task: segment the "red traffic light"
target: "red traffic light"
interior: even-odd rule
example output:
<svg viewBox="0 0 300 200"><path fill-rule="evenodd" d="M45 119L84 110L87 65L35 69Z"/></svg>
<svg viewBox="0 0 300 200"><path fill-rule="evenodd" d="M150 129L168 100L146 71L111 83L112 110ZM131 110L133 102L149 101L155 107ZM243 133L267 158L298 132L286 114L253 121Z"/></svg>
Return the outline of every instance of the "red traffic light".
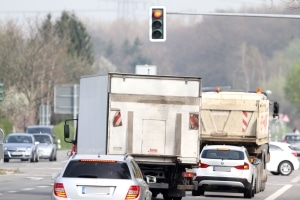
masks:
<svg viewBox="0 0 300 200"><path fill-rule="evenodd" d="M153 16L156 20L157 19L161 18L163 14L162 11L163 10L153 10Z"/></svg>
<svg viewBox="0 0 300 200"><path fill-rule="evenodd" d="M163 6L152 6L151 8L150 6L149 19L149 40L152 42L162 42L166 41L166 8Z"/></svg>

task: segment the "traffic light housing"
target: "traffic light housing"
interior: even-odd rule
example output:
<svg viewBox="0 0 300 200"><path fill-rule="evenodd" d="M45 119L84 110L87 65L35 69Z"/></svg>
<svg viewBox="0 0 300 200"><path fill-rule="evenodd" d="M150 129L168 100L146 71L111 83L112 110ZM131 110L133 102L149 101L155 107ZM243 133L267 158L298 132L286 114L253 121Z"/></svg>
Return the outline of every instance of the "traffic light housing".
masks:
<svg viewBox="0 0 300 200"><path fill-rule="evenodd" d="M150 9L149 15L150 13L149 20L149 38L151 42L164 42L166 39L166 8L163 6L151 6Z"/></svg>
<svg viewBox="0 0 300 200"><path fill-rule="evenodd" d="M4 87L4 83L1 83L0 81L0 102L4 100L3 96L4 92L3 87Z"/></svg>

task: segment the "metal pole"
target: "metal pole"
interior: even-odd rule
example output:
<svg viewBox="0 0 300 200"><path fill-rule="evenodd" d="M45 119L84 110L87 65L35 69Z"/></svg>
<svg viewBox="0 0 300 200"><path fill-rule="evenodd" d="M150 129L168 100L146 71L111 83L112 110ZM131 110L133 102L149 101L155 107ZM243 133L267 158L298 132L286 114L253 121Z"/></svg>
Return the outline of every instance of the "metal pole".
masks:
<svg viewBox="0 0 300 200"><path fill-rule="evenodd" d="M233 16L250 17L256 17L273 18L285 18L296 19L300 19L300 15L293 15L275 14L262 14L244 13L213 13L201 12L197 13L179 12L167 12L167 14L184 15L200 15L217 16Z"/></svg>

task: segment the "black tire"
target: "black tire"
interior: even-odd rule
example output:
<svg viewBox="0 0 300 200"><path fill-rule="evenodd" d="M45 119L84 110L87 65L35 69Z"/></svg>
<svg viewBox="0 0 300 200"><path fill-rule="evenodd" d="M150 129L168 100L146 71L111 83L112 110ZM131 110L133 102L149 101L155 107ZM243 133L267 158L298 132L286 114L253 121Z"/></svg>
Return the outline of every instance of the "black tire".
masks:
<svg viewBox="0 0 300 200"><path fill-rule="evenodd" d="M173 200L182 200L182 197L173 197Z"/></svg>
<svg viewBox="0 0 300 200"><path fill-rule="evenodd" d="M30 162L35 162L36 158L36 154L34 153L32 153L32 158L31 156Z"/></svg>
<svg viewBox="0 0 300 200"><path fill-rule="evenodd" d="M277 172L269 172L274 175L279 175L281 173Z"/></svg>
<svg viewBox="0 0 300 200"><path fill-rule="evenodd" d="M252 179L251 186L250 187L245 189L244 192L244 198L252 199L251 198L255 195L253 194L255 190L254 189L253 181Z"/></svg>
<svg viewBox="0 0 300 200"><path fill-rule="evenodd" d="M278 169L278 171L281 175L286 176L290 175L292 173L293 169L293 165L288 161L283 161L279 164Z"/></svg>
<svg viewBox="0 0 300 200"><path fill-rule="evenodd" d="M199 190L192 190L192 196L200 196Z"/></svg>
<svg viewBox="0 0 300 200"><path fill-rule="evenodd" d="M4 162L9 162L9 159L8 158L4 158Z"/></svg>
<svg viewBox="0 0 300 200"><path fill-rule="evenodd" d="M252 188L247 188L249 189L245 189L244 194L244 198L246 198L251 199L253 194L252 195L253 191Z"/></svg>
<svg viewBox="0 0 300 200"><path fill-rule="evenodd" d="M54 152L51 152L51 154L49 160L49 161L53 161L54 159Z"/></svg>

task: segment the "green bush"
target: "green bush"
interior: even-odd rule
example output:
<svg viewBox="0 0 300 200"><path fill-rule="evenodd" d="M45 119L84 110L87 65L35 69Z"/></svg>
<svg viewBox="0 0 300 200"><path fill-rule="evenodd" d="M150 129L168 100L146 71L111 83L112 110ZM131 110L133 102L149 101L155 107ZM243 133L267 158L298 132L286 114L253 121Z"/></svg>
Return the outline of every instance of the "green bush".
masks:
<svg viewBox="0 0 300 200"><path fill-rule="evenodd" d="M59 145L60 143L60 149L71 149L72 145L72 143L68 143L64 141L64 122L62 122L54 126L54 129L56 133L56 138ZM72 124L68 124L70 125L70 133L71 137L67 140L70 141L74 138L74 128Z"/></svg>
<svg viewBox="0 0 300 200"><path fill-rule="evenodd" d="M13 124L6 118L1 118L0 116L0 128L4 131L5 135L10 134L8 133L12 133L13 129Z"/></svg>

